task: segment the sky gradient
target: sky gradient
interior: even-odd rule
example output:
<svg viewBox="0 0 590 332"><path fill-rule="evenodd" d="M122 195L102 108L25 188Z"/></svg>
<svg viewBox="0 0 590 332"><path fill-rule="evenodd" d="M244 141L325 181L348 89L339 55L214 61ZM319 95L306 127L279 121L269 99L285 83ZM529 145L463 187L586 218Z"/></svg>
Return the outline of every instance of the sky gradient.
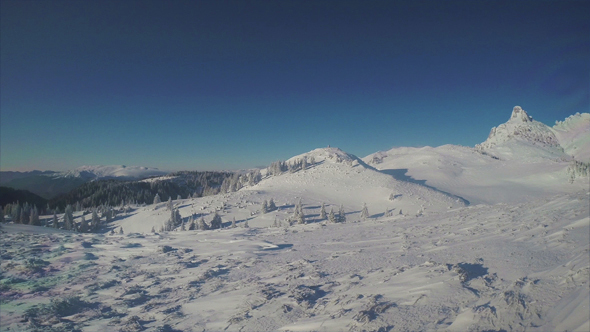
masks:
<svg viewBox="0 0 590 332"><path fill-rule="evenodd" d="M416 146L452 144L472 146L485 140L491 128L508 120L513 106L521 105L533 118L549 125L577 112L590 111L590 1L154 1L0 1L0 52L0 170L65 170L84 165L117 164L156 167L167 170L202 170L247 168L264 165L323 146L335 146L360 157L396 146Z"/></svg>

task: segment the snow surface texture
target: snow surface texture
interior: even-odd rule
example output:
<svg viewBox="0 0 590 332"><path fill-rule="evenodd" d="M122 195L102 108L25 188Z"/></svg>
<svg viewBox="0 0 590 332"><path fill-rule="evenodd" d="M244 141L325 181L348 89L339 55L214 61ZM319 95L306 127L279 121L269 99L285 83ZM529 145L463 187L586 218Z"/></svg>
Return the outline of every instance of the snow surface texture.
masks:
<svg viewBox="0 0 590 332"><path fill-rule="evenodd" d="M10 225L3 226L2 242L1 320L3 330L47 330L128 331L341 331L345 330L386 331L588 331L589 279L588 245L590 240L588 193L578 193L518 204L479 205L418 217L392 217L340 224L315 223L274 228L260 227L199 231L118 235L76 234L41 227ZM126 217L117 222L131 228ZM194 201L182 200L176 204L185 205ZM140 215L146 213L140 208L132 213ZM134 223L150 220L147 216Z"/></svg>
<svg viewBox="0 0 590 332"><path fill-rule="evenodd" d="M171 216L165 202L154 205L125 207L102 234L78 234L42 227L7 224L1 230L0 322L2 330L61 331L525 331L590 331L590 197L588 177L577 177L571 184L566 170L571 160L587 154L587 115L574 116L548 131L517 107L511 119L478 148L447 145L435 148L397 148L360 159L335 148L317 149L289 159L290 164L306 159L307 168L274 176L264 169L261 182L232 193L172 201L186 223L190 216L210 222L215 212L221 216L223 229L156 233ZM331 223L319 215L323 203L328 211L344 209L347 222ZM292 224L290 220L300 201L307 224ZM262 202L272 198L279 209L262 214ZM360 217L364 204L368 207L368 217ZM121 227L126 234L108 235ZM238 227L230 228L234 218Z"/></svg>

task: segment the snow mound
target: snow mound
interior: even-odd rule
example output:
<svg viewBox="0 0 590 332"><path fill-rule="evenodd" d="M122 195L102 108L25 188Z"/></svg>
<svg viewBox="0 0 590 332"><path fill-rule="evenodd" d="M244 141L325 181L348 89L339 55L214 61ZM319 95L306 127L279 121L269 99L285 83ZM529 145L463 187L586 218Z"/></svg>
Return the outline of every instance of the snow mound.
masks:
<svg viewBox="0 0 590 332"><path fill-rule="evenodd" d="M527 158L532 160L543 159L551 159L566 158L564 151L558 139L551 128L544 124L535 120L530 116L519 106L515 106L509 120L505 123L491 129L490 133L486 141L475 146L476 149L507 159L512 159L516 158L523 159Z"/></svg>
<svg viewBox="0 0 590 332"><path fill-rule="evenodd" d="M570 116L563 121L556 121L556 124L551 128L566 153L571 156L580 161L586 162L590 162L590 113L579 113Z"/></svg>
<svg viewBox="0 0 590 332"><path fill-rule="evenodd" d="M335 147L329 147L325 148L318 148L308 152L293 157L287 160L287 163L290 163L305 159L309 162L314 161L317 163L325 162L330 163L345 163L354 166L362 165L364 167L371 167L364 163L361 159L351 154L347 153L340 149Z"/></svg>
<svg viewBox="0 0 590 332"><path fill-rule="evenodd" d="M139 179L154 176L158 176L167 174L167 172L158 169L139 166L111 165L97 165L93 166L82 166L72 170L64 172L59 174L58 177L78 177L88 179L124 178L125 179Z"/></svg>
<svg viewBox="0 0 590 332"><path fill-rule="evenodd" d="M567 170L570 163L566 161L538 158L534 155L546 153L531 146L530 151L521 158L517 155L512 158L505 158L506 154L499 158L495 157L497 150L492 153L468 147L448 145L438 147L427 147L417 148L403 147L375 153L363 158L365 162L385 173L393 175L396 179L416 183L420 183L463 198L474 204L484 203L489 204L521 202L529 201L562 193L570 193L589 187L587 178L570 185ZM522 144L508 142L506 148L525 150Z"/></svg>

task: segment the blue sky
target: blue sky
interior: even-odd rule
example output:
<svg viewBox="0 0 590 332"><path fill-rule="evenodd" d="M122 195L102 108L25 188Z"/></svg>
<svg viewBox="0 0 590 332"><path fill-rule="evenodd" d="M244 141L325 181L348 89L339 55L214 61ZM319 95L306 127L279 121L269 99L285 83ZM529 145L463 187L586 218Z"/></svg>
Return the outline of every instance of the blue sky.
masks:
<svg viewBox="0 0 590 332"><path fill-rule="evenodd" d="M326 145L337 146L360 157L396 146L416 146L454 144L472 146L485 140L491 127L507 121L513 106L520 105L534 118L549 125L577 112L589 112L590 98L590 1L128 1L1 1L0 90L0 168L4 170L65 170L83 165L118 164L156 167L168 170L236 169L260 166Z"/></svg>

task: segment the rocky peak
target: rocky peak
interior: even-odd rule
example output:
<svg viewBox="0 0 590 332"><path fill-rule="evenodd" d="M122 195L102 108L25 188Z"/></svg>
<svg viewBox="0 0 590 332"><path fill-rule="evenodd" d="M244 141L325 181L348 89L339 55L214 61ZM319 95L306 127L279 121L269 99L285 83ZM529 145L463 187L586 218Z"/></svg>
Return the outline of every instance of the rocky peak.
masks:
<svg viewBox="0 0 590 332"><path fill-rule="evenodd" d="M520 106L515 106L513 109L512 114L510 120L515 120L523 122L529 122L533 121L532 117L527 114Z"/></svg>

